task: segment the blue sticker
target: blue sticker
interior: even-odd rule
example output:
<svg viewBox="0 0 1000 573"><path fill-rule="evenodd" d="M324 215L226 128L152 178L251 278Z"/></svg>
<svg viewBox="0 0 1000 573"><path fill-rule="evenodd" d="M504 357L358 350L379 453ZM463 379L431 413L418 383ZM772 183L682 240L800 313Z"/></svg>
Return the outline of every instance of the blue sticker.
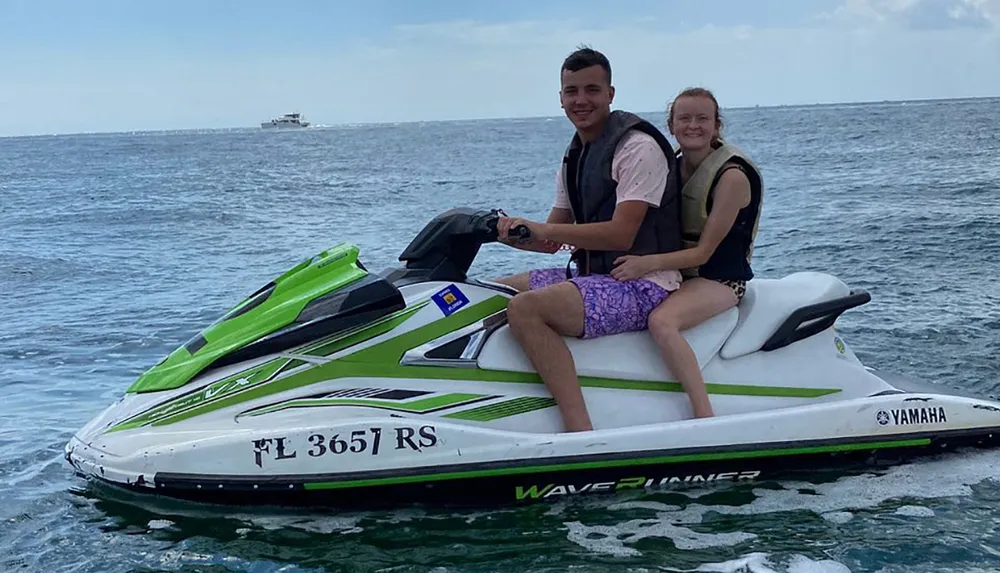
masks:
<svg viewBox="0 0 1000 573"><path fill-rule="evenodd" d="M432 299L445 316L449 316L469 303L468 298L454 285L450 285L433 295Z"/></svg>

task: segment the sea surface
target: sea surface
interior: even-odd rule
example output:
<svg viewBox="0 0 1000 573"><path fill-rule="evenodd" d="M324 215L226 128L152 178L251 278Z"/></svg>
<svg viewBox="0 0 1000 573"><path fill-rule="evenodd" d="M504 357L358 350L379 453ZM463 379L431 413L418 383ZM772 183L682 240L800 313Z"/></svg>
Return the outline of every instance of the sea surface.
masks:
<svg viewBox="0 0 1000 573"><path fill-rule="evenodd" d="M149 502L85 487L62 459L63 446L75 431L112 401L143 371L253 290L301 260L344 240L359 245L368 268L392 266L405 245L433 215L455 206L498 207L513 215L543 219L551 205L556 167L572 130L565 118L325 127L287 133L256 130L157 132L0 138L0 572L414 572L491 571L923 572L1000 570L1000 452L973 452L847 477L643 494L627 498L599 496L513 510L444 511L431 508L345 513L248 509L212 510L178 502ZM864 362L981 394L1000 394L1000 99L725 110L726 136L752 154L765 173L767 191L754 264L759 276L774 277L801 270L828 271L874 294L871 304L843 315L839 327ZM474 276L493 277L549 262L542 257L489 244L473 268ZM643 115L663 126L662 112Z"/></svg>

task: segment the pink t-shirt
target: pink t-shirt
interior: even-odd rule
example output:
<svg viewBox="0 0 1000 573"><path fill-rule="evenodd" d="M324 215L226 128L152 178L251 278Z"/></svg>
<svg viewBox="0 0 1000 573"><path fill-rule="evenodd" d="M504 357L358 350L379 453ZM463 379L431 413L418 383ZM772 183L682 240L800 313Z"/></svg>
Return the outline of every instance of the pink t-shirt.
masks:
<svg viewBox="0 0 1000 573"><path fill-rule="evenodd" d="M649 135L643 132L633 131L622 138L617 147L612 162L612 177L617 183L617 204L627 201L644 201L654 206L659 206L669 173L669 165L656 141ZM655 271L643 277L670 291L677 290L683 278L678 270L670 269ZM560 167L557 171L555 200L553 207L561 209L572 210Z"/></svg>

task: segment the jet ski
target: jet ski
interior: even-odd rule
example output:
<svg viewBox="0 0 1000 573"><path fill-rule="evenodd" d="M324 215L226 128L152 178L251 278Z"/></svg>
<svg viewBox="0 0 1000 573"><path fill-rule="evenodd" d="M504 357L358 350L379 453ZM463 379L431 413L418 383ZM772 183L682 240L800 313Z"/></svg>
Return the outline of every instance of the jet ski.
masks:
<svg viewBox="0 0 1000 573"><path fill-rule="evenodd" d="M503 285L467 276L482 245L497 241L498 210L457 208L434 217L399 255L401 265L376 274L365 267L354 244L342 243L311 257L269 282L140 376L115 402L76 433L64 448L67 462L85 479L161 496L225 504L376 506L406 504L522 504L583 495L777 479L792 472L894 462L964 447L995 447L1000 436L1000 403L866 368L834 326L840 314L871 301L870 294L823 272L797 272L778 278L754 278L740 305L684 332L701 365L716 417L693 420L687 396L669 372L647 331L589 340L567 337L595 428L591 432L565 433L554 401L508 329L504 308L516 292Z"/></svg>

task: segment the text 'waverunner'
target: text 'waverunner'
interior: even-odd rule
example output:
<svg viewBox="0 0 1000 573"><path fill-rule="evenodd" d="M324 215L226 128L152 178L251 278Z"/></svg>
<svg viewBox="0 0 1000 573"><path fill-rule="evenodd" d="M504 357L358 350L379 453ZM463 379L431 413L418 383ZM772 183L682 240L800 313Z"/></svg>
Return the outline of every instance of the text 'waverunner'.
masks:
<svg viewBox="0 0 1000 573"><path fill-rule="evenodd" d="M143 492L220 503L379 505L411 502L496 504L532 502L582 494L776 478L789 471L910 457L965 446L994 447L1000 434L1000 404L875 372L862 364L833 327L839 314L870 301L868 292L854 291L832 275L811 272L751 281L740 305L684 333L699 359L717 417L691 420L689 399L669 373L647 331L589 340L568 338L595 431L565 434L554 402L507 328L504 307L515 293L507 287L466 277L481 245L497 240L497 211L454 209L434 218L399 256L406 266L376 276L361 264L357 247L345 243L310 258L263 287L145 373L117 401L78 432L66 446L66 458L81 476Z"/></svg>

